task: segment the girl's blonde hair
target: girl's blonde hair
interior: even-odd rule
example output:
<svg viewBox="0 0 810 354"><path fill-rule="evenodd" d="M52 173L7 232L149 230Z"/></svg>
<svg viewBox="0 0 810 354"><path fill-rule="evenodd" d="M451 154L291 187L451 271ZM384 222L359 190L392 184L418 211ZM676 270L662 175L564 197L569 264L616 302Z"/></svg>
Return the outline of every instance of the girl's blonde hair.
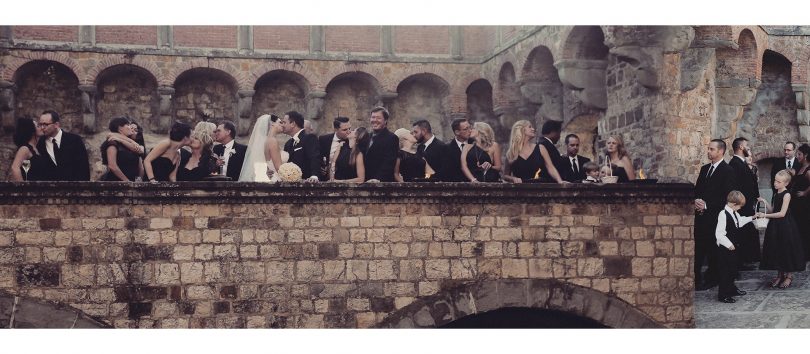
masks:
<svg viewBox="0 0 810 354"><path fill-rule="evenodd" d="M473 128L478 131L478 135L477 139L480 144L485 148L491 147L494 142L494 132L490 125L484 122L477 122L473 124Z"/></svg>
<svg viewBox="0 0 810 354"><path fill-rule="evenodd" d="M784 169L776 173L775 177L779 177L783 179L783 180L786 184L790 184L793 175L791 171Z"/></svg>
<svg viewBox="0 0 810 354"><path fill-rule="evenodd" d="M411 135L410 131L404 128L398 128L394 133L399 139L399 148L402 149L404 145L406 137L407 136Z"/></svg>
<svg viewBox="0 0 810 354"><path fill-rule="evenodd" d="M507 151L507 159L510 163L517 159L522 148L525 138L525 136L522 129L533 124L527 120L520 120L515 122L511 130L509 147Z"/></svg>

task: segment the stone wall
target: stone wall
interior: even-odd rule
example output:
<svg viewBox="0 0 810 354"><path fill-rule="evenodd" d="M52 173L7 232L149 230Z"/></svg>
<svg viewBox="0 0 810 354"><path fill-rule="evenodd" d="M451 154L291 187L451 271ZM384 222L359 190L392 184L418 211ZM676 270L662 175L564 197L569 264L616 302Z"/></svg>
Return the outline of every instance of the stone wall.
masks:
<svg viewBox="0 0 810 354"><path fill-rule="evenodd" d="M791 64L781 55L768 51L764 55L762 73L762 81L752 102L744 111L739 127L740 131L739 135L751 139L750 144L758 158L773 157L780 157L784 155L777 153L782 150L786 141L798 142L799 136L798 122L796 118L796 99L790 83L791 73Z"/></svg>
<svg viewBox="0 0 810 354"><path fill-rule="evenodd" d="M310 328L441 325L473 313L515 306L562 310L612 326L635 327L657 326L693 327L693 309L691 184L585 186L498 185L478 186L455 184L307 185L220 184L210 183L153 185L74 183L1 183L0 195L0 291L38 301L56 302L77 309L102 323L116 327L161 328L265 327ZM431 322L424 319L423 307L430 307Z"/></svg>

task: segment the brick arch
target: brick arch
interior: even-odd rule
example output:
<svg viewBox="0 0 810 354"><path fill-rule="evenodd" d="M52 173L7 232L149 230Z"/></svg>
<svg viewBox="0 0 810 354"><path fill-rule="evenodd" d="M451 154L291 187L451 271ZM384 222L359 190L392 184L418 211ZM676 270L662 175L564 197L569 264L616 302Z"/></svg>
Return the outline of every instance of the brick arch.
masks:
<svg viewBox="0 0 810 354"><path fill-rule="evenodd" d="M319 80L318 75L311 70L305 65L297 61L276 61L269 63L264 63L261 65L252 69L248 76L248 86L254 89L259 79L265 75L275 71L281 71L293 73L301 77L306 84L305 90L309 91L315 87Z"/></svg>
<svg viewBox="0 0 810 354"><path fill-rule="evenodd" d="M560 81L557 70L554 66L555 58L550 48L544 45L538 45L531 50L527 55L522 56L526 58L524 62L520 67L521 69L516 75L518 81L526 81L527 78L532 78L530 73L539 72L542 74L543 78L534 78L542 82L546 75L551 81L558 82ZM536 63L540 68L535 67Z"/></svg>
<svg viewBox="0 0 810 354"><path fill-rule="evenodd" d="M137 57L133 59L129 59L123 56L116 57L109 57L102 60L94 67L89 71L82 82L86 84L98 85L97 81L100 73L109 68L118 65L132 65L140 68L151 74L155 81L159 84L164 80L161 71L154 62Z"/></svg>
<svg viewBox="0 0 810 354"><path fill-rule="evenodd" d="M731 86L739 86L744 84L738 80L744 80L754 78L761 78L762 62L762 58L759 54L756 38L751 30L747 29L740 29L739 37L734 38L738 45L738 49L728 48L721 48L716 51L718 81L730 83Z"/></svg>
<svg viewBox="0 0 810 354"><path fill-rule="evenodd" d="M164 77L164 81L159 83L160 86L169 86L173 87L178 77L183 73L191 69L196 68L208 68L208 60L205 58L194 58L189 60L183 61L176 65L170 72L170 74Z"/></svg>
<svg viewBox="0 0 810 354"><path fill-rule="evenodd" d="M788 59L792 64L791 73L791 83L797 85L810 85L810 50L803 48L797 48L789 46L785 41L778 37L776 40L770 40L766 48L763 49L763 56L766 49L772 51L781 55Z"/></svg>
<svg viewBox="0 0 810 354"><path fill-rule="evenodd" d="M25 297L17 296L0 290L0 308L8 309L8 311L0 311L0 322L7 324L10 323L11 313L14 312L14 322L10 328L59 328L63 329L78 328L111 328L112 326L106 323L98 321L85 314L80 310L63 303L47 301Z"/></svg>
<svg viewBox="0 0 810 354"><path fill-rule="evenodd" d="M402 79L395 88L394 92L399 92L403 84L407 81L413 79L421 78L425 78L434 83L438 86L439 90L443 95L443 98L446 98L450 93L450 84L442 77L433 73L427 72L417 72Z"/></svg>
<svg viewBox="0 0 810 354"><path fill-rule="evenodd" d="M450 289L445 289L434 295L420 298L408 305L390 314L375 326L379 328L417 328L441 326L469 315L477 314L508 307L520 307L564 311L575 315L592 319L609 327L620 328L662 328L663 326L635 307L620 299L596 290L552 279L501 279L466 283Z"/></svg>
<svg viewBox="0 0 810 354"><path fill-rule="evenodd" d="M451 87L450 82L447 78L452 77L445 67L429 64L431 65L420 64L418 65L409 66L407 70L400 72L399 75L393 77L384 84L384 88L393 92L397 91L402 82L413 76L423 74L430 75L439 79L447 85L448 91Z"/></svg>
<svg viewBox="0 0 810 354"><path fill-rule="evenodd" d="M396 86L390 83L389 75L385 74L379 66L365 64L353 62L354 63L346 63L330 68L323 77L325 78L323 81L319 81L317 86L314 87L324 91L325 91L327 86L338 77L344 74L356 72L365 74L369 76L373 79L372 83L379 93L382 93L384 89L387 89L393 86L395 88Z"/></svg>
<svg viewBox="0 0 810 354"><path fill-rule="evenodd" d="M605 29L600 26L575 26L570 29L563 43L561 59L579 59L602 60L607 59L608 49L604 43L605 33ZM597 38L601 35L602 41Z"/></svg>
<svg viewBox="0 0 810 354"><path fill-rule="evenodd" d="M53 61L64 65L69 68L72 72L79 80L80 84L85 84L80 79L85 75L80 75L83 71L78 64L78 63L64 53L52 52L28 52L24 53L21 53L20 56L14 56L12 60L8 63L3 71L3 79L9 81L15 81L18 69L29 62L40 60Z"/></svg>

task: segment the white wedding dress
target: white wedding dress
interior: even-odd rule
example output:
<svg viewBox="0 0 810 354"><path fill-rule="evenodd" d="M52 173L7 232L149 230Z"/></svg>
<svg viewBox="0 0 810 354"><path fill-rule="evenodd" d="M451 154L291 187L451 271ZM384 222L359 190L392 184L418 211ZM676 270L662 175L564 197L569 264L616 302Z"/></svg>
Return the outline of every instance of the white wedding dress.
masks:
<svg viewBox="0 0 810 354"><path fill-rule="evenodd" d="M267 171L277 172L278 167L274 165L272 161L267 161L264 152L265 147L270 124L270 115L263 115L257 119L250 137L246 154L242 169L240 174L239 181L260 182L274 183L280 181L279 173L273 173L273 178L267 177ZM289 158L289 154L282 150L281 153L282 163L286 163Z"/></svg>

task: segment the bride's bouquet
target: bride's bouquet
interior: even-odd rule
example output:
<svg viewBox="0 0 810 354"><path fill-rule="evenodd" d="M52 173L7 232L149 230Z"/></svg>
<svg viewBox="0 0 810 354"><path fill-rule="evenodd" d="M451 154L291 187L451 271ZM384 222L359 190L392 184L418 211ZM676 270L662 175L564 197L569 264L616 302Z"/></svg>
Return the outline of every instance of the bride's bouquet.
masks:
<svg viewBox="0 0 810 354"><path fill-rule="evenodd" d="M296 164L291 162L283 163L279 168L277 172L281 178L282 181L287 182L297 182L301 181L302 177L302 170Z"/></svg>

